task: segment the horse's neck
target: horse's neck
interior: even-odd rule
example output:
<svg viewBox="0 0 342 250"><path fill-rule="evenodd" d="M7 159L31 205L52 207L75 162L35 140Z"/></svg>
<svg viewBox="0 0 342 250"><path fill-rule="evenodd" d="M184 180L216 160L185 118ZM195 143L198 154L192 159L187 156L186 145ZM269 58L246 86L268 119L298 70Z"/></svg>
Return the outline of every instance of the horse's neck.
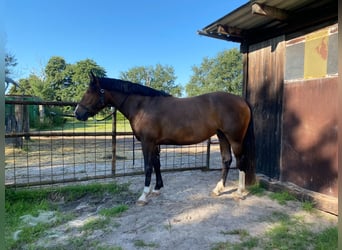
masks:
<svg viewBox="0 0 342 250"><path fill-rule="evenodd" d="M125 94L121 92L113 91L111 91L111 97L110 104L120 111L126 118L130 119L135 114L136 108L140 100L139 96L133 95Z"/></svg>

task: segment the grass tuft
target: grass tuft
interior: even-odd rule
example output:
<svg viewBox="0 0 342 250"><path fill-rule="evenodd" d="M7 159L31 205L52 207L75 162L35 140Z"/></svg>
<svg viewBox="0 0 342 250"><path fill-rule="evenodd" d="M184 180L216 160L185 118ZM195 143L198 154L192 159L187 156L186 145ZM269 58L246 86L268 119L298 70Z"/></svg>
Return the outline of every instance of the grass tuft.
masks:
<svg viewBox="0 0 342 250"><path fill-rule="evenodd" d="M257 183L257 184L247 187L247 191L248 190L250 194L255 195L261 197L259 196L263 196L266 190L259 184L261 183Z"/></svg>
<svg viewBox="0 0 342 250"><path fill-rule="evenodd" d="M128 210L129 207L126 205L121 205L111 208L104 208L99 211L99 214L106 217L114 217L118 216L127 210Z"/></svg>
<svg viewBox="0 0 342 250"><path fill-rule="evenodd" d="M313 202L309 201L304 201L302 204L302 209L307 212L311 212L310 213L314 211L315 205Z"/></svg>
<svg viewBox="0 0 342 250"><path fill-rule="evenodd" d="M158 244L154 243L147 243L142 240L136 240L134 241L134 245L135 247L144 248L158 248L159 246Z"/></svg>
<svg viewBox="0 0 342 250"><path fill-rule="evenodd" d="M283 191L281 192L272 193L268 196L272 199L277 201L280 205L284 205L287 204L288 201L291 201L296 200L295 196L286 191Z"/></svg>
<svg viewBox="0 0 342 250"><path fill-rule="evenodd" d="M42 189L5 189L5 249L22 249L28 247L42 237L46 231L52 228L71 220L74 216L72 212L68 213L60 211L56 201L70 202L78 200L86 195L101 197L109 193L113 195L122 195L122 193L129 193L128 184L120 185L116 183L103 184L95 183L97 184L78 185L54 188L50 188ZM29 215L33 217L37 217L41 214L39 213L53 211L55 217L53 221L50 220L49 223L41 222L34 225L25 222L21 217L25 215ZM111 221L100 216L100 218L89 222L84 226L83 230L93 230L97 228L102 228ZM102 212L104 217L116 216L128 209L128 205L120 205L111 209L104 209Z"/></svg>

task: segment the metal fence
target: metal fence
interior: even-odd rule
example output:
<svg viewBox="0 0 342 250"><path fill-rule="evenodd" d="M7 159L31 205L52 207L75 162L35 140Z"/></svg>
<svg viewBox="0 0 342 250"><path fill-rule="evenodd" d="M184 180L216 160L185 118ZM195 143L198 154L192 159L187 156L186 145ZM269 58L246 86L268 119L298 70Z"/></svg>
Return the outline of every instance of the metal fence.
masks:
<svg viewBox="0 0 342 250"><path fill-rule="evenodd" d="M142 174L144 169L140 142L135 139L128 123L119 112L113 112L109 119L98 120L94 119L86 122L80 122L72 117L72 111L76 105L75 103L51 102L45 102L34 100L24 100L20 98L13 99L6 99L6 118L5 177L5 185L17 187L26 186L42 185L98 179L127 175ZM210 150L214 148L213 159L219 157L218 145L212 145L209 140L199 144L184 146L161 146L161 152L160 156L162 171L174 171L209 168L210 162ZM27 112L33 107L34 112Z"/></svg>

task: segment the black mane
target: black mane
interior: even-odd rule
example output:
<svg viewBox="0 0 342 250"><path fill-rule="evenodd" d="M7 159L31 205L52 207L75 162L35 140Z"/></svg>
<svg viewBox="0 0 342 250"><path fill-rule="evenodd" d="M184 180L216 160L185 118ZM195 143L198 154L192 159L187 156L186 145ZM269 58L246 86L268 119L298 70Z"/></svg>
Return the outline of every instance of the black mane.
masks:
<svg viewBox="0 0 342 250"><path fill-rule="evenodd" d="M98 77L101 88L103 88L107 90L118 91L127 94L135 94L145 96L171 96L171 95L163 91L161 91L139 84L128 81L118 79L106 78L99 78Z"/></svg>

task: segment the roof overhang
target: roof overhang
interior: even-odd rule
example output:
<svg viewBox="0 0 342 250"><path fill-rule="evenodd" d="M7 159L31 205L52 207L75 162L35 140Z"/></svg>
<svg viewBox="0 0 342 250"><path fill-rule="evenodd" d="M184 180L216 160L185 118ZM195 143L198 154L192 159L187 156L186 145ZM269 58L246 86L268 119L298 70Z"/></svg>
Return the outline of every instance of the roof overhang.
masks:
<svg viewBox="0 0 342 250"><path fill-rule="evenodd" d="M258 0L254 1L250 1L197 32L202 35L218 39L235 42L251 44L284 34L293 33L307 28L325 23L333 23L338 21L338 0L286 0Z"/></svg>

